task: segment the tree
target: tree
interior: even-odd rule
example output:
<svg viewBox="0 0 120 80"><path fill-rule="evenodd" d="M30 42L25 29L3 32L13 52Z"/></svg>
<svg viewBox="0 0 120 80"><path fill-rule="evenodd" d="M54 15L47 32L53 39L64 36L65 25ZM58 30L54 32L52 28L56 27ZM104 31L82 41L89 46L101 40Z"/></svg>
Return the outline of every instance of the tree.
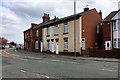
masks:
<svg viewBox="0 0 120 80"><path fill-rule="evenodd" d="M2 37L2 39L0 36L0 45L6 46L5 45L7 44L8 40L6 38Z"/></svg>

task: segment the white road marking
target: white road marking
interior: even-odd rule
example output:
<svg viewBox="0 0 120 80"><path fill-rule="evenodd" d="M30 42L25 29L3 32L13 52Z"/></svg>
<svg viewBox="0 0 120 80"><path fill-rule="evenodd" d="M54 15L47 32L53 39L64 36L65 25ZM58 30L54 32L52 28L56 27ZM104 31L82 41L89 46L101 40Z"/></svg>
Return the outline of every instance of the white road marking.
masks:
<svg viewBox="0 0 120 80"><path fill-rule="evenodd" d="M25 73L26 71L25 70L21 70L21 72Z"/></svg>
<svg viewBox="0 0 120 80"><path fill-rule="evenodd" d="M116 70L104 69L98 69L100 70L107 71L114 72L118 72Z"/></svg>
<svg viewBox="0 0 120 80"><path fill-rule="evenodd" d="M52 60L50 61L54 61L57 62L55 61L59 62L61 60Z"/></svg>
<svg viewBox="0 0 120 80"><path fill-rule="evenodd" d="M39 61L37 62L46 63L50 63L48 62Z"/></svg>

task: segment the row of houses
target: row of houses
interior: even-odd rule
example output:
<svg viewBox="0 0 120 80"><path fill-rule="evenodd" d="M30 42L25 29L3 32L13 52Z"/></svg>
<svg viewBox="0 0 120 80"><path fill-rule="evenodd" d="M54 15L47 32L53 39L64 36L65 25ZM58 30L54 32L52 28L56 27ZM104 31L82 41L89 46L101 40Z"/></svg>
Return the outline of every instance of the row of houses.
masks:
<svg viewBox="0 0 120 80"><path fill-rule="evenodd" d="M87 7L85 7L83 12L78 13L74 15L72 15L62 18L59 19L59 18L55 16L54 19L50 19L50 15L45 13L44 12L43 20L44 21L39 24L31 23L31 28L24 31L24 49L27 50L31 51L48 53L59 54L74 54L74 51L76 51L76 54L79 55L84 55L88 53L88 50L86 50L90 48L97 49L103 49L107 50L120 49L120 9L117 11L111 12L103 21L102 18L102 13L101 9L98 13L97 11L94 7L94 9L90 9ZM74 16L76 16L76 28L74 28ZM74 44L74 40L76 40L75 42Z"/></svg>

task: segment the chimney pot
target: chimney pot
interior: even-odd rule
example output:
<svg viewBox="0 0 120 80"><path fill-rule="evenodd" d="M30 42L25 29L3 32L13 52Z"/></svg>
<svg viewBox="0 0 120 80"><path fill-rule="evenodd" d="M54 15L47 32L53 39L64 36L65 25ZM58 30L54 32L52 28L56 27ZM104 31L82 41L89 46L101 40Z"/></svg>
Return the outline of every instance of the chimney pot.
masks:
<svg viewBox="0 0 120 80"><path fill-rule="evenodd" d="M89 8L87 6L85 9L84 7L84 12L90 11L89 10Z"/></svg>

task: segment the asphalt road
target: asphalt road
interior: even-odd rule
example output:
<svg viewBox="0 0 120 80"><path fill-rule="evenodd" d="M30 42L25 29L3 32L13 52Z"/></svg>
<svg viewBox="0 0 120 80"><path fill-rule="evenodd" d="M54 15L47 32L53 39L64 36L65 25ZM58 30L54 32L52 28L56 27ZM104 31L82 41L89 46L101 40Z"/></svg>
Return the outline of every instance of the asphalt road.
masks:
<svg viewBox="0 0 120 80"><path fill-rule="evenodd" d="M8 57L2 56L2 77L5 78L118 78L118 63L116 62L109 62L99 61L81 60L75 60L67 58L62 56L47 54L36 53L24 51L25 50L20 50L16 51L15 49L12 49L5 51L8 52L11 54L19 55L19 57Z"/></svg>

